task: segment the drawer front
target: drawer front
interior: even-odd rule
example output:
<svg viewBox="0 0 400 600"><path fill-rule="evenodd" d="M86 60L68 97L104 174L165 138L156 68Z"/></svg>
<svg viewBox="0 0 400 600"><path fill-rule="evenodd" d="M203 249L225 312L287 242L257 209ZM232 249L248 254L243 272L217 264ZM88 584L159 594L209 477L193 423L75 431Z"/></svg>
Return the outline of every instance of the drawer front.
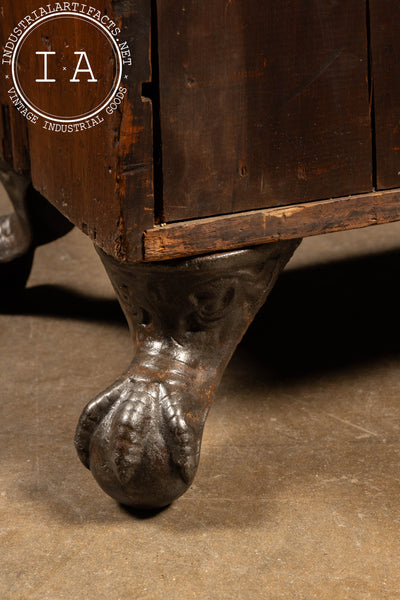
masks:
<svg viewBox="0 0 400 600"><path fill-rule="evenodd" d="M372 156L368 77L367 5L364 0L311 0L307 2L271 0L261 2L230 0L184 1L164 0L158 2L158 26L164 215L166 222L283 205L370 191L372 187Z"/></svg>

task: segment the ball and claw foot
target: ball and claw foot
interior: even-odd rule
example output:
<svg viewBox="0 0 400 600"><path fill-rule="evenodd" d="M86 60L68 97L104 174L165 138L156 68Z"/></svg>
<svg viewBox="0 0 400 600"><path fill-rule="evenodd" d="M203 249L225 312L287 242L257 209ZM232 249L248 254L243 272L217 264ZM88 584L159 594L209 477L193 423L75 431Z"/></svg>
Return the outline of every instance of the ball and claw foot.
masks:
<svg viewBox="0 0 400 600"><path fill-rule="evenodd" d="M121 503L142 508L162 507L181 495L193 481L199 460L201 436L204 422L198 410L198 396L186 391L184 385L181 394L177 390L177 385L162 382L155 372L152 380L128 376L89 404L82 416L78 428L76 439L77 450L82 461L91 471L103 489Z"/></svg>
<svg viewBox="0 0 400 600"><path fill-rule="evenodd" d="M299 240L291 240L232 252L162 263L123 265L99 251L131 329L136 353L127 373L86 406L78 424L75 441L79 457L90 470L103 490L122 504L144 509L166 506L185 492L193 481L199 461L201 441L205 421L216 389L226 366L235 348L272 288L279 274L299 244Z"/></svg>

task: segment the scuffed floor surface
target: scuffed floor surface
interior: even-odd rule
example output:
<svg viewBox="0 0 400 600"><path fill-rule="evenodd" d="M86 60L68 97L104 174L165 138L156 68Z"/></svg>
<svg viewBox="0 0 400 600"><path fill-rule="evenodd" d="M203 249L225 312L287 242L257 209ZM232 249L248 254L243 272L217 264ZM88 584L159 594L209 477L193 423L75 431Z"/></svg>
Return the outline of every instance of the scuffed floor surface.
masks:
<svg viewBox="0 0 400 600"><path fill-rule="evenodd" d="M86 402L115 379L131 360L129 335L110 285L88 240L77 231L37 252L27 290L18 301L0 311L1 354L0 505L1 532L0 593L1 600L181 600L198 599L337 600L400 599L400 294L398 282L400 267L400 223L310 239L303 244L232 359L206 426L200 467L193 487L171 507L149 518L132 515L102 493L74 454L73 439L77 419Z"/></svg>

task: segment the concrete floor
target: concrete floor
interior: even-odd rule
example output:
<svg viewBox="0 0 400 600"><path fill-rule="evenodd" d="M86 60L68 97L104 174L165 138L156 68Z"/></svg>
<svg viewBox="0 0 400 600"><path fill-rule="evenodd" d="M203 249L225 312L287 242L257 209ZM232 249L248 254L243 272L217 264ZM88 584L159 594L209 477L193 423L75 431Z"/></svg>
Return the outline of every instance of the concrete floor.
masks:
<svg viewBox="0 0 400 600"><path fill-rule="evenodd" d="M38 250L28 288L18 302L0 312L2 398L0 441L0 599L5 600L163 600L167 599L374 600L400 599L400 326L399 311L400 223L306 240L237 351L226 372L205 430L201 461L196 480L188 493L167 509L149 518L132 515L104 494L78 460L72 444L77 417L87 401L116 378L130 361L130 339L112 289L88 240L76 229L63 239Z"/></svg>

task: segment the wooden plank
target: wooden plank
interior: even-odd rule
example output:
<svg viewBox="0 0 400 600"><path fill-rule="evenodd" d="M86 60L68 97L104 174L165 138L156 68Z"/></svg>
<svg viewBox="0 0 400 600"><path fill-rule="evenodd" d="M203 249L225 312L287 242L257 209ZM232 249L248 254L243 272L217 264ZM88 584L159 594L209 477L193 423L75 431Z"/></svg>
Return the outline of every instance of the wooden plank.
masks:
<svg viewBox="0 0 400 600"><path fill-rule="evenodd" d="M98 9L112 29L118 26L121 32L115 36L119 42L126 42L133 61L132 67L125 70L120 86L125 89L124 100L112 114L101 113L102 122L82 131L62 132L46 129L43 122L29 125L27 137L22 146L30 154L32 184L68 218L92 238L106 252L122 261L135 261L142 257L142 231L154 224L152 103L142 97L142 84L151 80L150 38L151 34L151 0L99 0L91 10L93 15ZM35 105L50 113L67 117L86 113L99 98L105 98L114 81L116 60L112 42L86 19L64 17L41 24L20 48L19 71L27 97L35 100ZM34 0L24 0L17 3L8 0L2 4L8 26L12 20L13 26L38 7ZM80 75L81 83L70 83L78 61L74 51L85 51L96 81L90 82L89 75ZM44 72L43 57L36 55L36 50L45 51L57 52L48 61L57 82L51 85L37 83L37 72ZM8 98L9 114L25 123ZM21 162L26 154L16 153L14 148L13 157ZM88 5L76 4L85 15L89 9ZM57 3L44 5L44 10L55 10ZM22 128L12 128L13 139ZM4 37L6 29L4 23L1 31ZM88 65L84 61L80 68L84 68Z"/></svg>
<svg viewBox="0 0 400 600"><path fill-rule="evenodd" d="M237 214L201 219L158 226L146 231L144 239L144 260L149 261L163 260L227 250L276 241L310 236L350 229L360 228L400 220L400 190L391 190L294 205L290 206L245 212Z"/></svg>
<svg viewBox="0 0 400 600"><path fill-rule="evenodd" d="M376 149L376 189L385 189L394 188L400 185L400 39L400 4L395 0L370 0L371 65L373 85Z"/></svg>
<svg viewBox="0 0 400 600"><path fill-rule="evenodd" d="M372 190L372 159L368 88L367 12L365 0L311 0L305 3L294 0L202 0L158 0L158 22L164 213L166 222L314 200Z"/></svg>
<svg viewBox="0 0 400 600"><path fill-rule="evenodd" d="M28 121L21 116L10 104L8 92L12 84L11 78L7 78L6 65L2 65L2 75L0 78L0 101L2 116L1 118L2 124L0 132L1 137L2 157L7 162L17 171L29 174L30 168L29 146L28 135ZM0 35L1 47L3 50L8 38L19 21L19 10L15 3L10 2L4 3L0 6ZM33 0L29 0L26 4L26 10L28 11L34 8Z"/></svg>
<svg viewBox="0 0 400 600"><path fill-rule="evenodd" d="M117 195L120 205L119 235L113 245L113 255L121 261L131 262L142 259L142 241L143 231L154 224L153 127L153 107L150 99L142 97L143 83L152 81L151 52L151 40L152 16L150 0L136 0L128 2L124 0L112 0L113 14L122 31L123 38L127 41L132 51L133 68L128 80L122 80L127 90L127 100L123 105L118 131L117 142L114 148L118 158L116 173Z"/></svg>

